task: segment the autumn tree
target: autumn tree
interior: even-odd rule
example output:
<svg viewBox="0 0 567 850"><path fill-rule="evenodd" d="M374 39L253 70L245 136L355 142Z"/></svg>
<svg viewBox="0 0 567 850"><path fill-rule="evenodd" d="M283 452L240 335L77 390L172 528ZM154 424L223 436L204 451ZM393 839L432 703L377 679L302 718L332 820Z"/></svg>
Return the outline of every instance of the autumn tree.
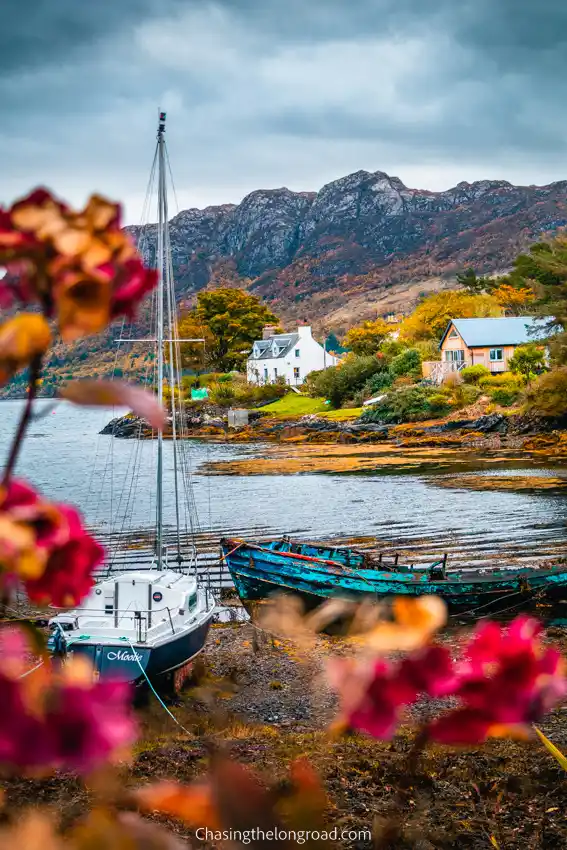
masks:
<svg viewBox="0 0 567 850"><path fill-rule="evenodd" d="M356 354L362 356L375 354L379 349L381 344L384 340L392 331L392 326L388 324L385 320L378 318L376 320L363 322L362 325L350 329L342 341L342 345Z"/></svg>
<svg viewBox="0 0 567 850"><path fill-rule="evenodd" d="M182 368L200 372L206 371L213 367L213 361L215 345L215 339L209 327L195 315L193 311L181 317L178 323L178 333L179 339L192 340L199 340L194 342L181 342L179 346L180 358ZM166 343L166 358L169 359L169 349Z"/></svg>
<svg viewBox="0 0 567 850"><path fill-rule="evenodd" d="M411 343L422 340L433 339L440 339L450 320L458 318L496 317L502 315L503 311L501 307L491 295L485 294L479 294L475 295L461 290L445 290L426 297L418 305L412 314L402 322L400 329L400 339Z"/></svg>
<svg viewBox="0 0 567 850"><path fill-rule="evenodd" d="M508 364L510 371L516 374L520 374L526 381L528 385L531 378L544 368L545 362L545 353L542 347L530 342L529 344L518 346Z"/></svg>
<svg viewBox="0 0 567 850"><path fill-rule="evenodd" d="M507 283L502 279L497 288L492 291L492 296L503 309L506 315L515 316L523 315L530 310L535 300L535 294L532 288L528 286L521 286L515 287Z"/></svg>
<svg viewBox="0 0 567 850"><path fill-rule="evenodd" d="M186 330L193 330L206 339L207 365L221 372L243 367L253 341L261 337L265 324L278 324L278 318L256 297L241 289L229 288L220 288L212 291L201 291L197 297L197 305L185 319L192 319Z"/></svg>

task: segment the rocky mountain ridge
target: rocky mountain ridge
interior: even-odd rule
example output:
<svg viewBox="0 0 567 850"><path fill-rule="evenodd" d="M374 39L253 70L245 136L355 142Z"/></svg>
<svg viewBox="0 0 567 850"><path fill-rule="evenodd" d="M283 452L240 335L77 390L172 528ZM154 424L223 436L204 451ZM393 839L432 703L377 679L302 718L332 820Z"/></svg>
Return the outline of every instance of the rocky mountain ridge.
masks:
<svg viewBox="0 0 567 850"><path fill-rule="evenodd" d="M332 314L354 295L367 294L368 303L378 303L386 289L435 277L448 279L468 264L485 274L507 268L516 254L544 232L567 225L567 180L544 186L516 186L502 180L486 180L473 183L462 182L447 191L437 192L407 188L400 179L381 172L359 171L325 185L319 192L294 192L286 188L253 191L240 203L181 211L169 224L179 297L189 298L201 288L225 282L229 267L231 282L239 280L272 304L286 318L304 314L307 308L332 321ZM151 261L155 251L155 225L146 228L146 257ZM131 227L131 232L139 237L141 228Z"/></svg>

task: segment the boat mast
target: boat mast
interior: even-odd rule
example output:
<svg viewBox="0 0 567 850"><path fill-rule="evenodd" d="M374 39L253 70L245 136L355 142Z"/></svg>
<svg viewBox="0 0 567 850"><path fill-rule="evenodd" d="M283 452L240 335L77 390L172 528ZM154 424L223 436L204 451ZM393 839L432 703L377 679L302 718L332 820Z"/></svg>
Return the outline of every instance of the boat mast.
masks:
<svg viewBox="0 0 567 850"><path fill-rule="evenodd" d="M166 259L165 254L165 231L167 219L165 152L165 128L166 112L160 112L159 119L157 140L158 150L158 270L159 274L157 296L157 386L159 404L163 406L164 339L164 276ZM158 570L163 569L163 434L161 429L158 433L157 460L156 517L156 540L157 566Z"/></svg>

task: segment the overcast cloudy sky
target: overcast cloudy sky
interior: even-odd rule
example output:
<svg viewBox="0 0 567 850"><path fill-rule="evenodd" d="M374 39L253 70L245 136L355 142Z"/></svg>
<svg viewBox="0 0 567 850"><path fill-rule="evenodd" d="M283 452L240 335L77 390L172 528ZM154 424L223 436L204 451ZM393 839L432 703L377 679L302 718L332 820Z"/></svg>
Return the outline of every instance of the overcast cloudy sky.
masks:
<svg viewBox="0 0 567 850"><path fill-rule="evenodd" d="M293 189L317 189L326 182L359 169L388 171L415 188L445 189L463 179L502 178L521 183L545 183L567 177L567 6L564 0L215 0L3 0L0 33L0 111L1 201L6 202L40 182L77 203L94 189L125 201L129 221L139 220L154 145L157 106L168 109L168 144L181 208L238 201L252 189L285 185Z"/></svg>

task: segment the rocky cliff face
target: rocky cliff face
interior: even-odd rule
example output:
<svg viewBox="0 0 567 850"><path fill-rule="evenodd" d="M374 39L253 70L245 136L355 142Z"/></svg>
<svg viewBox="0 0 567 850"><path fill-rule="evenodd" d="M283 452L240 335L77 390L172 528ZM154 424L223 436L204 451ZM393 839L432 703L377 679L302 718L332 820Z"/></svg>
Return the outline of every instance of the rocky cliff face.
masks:
<svg viewBox="0 0 567 850"><path fill-rule="evenodd" d="M519 251L545 231L567 224L567 181L540 187L521 187L502 181L463 182L443 193L408 189L399 178L379 172L360 171L326 185L318 193L297 193L284 189L254 191L239 204L183 211L170 221L172 248L179 293L186 297L213 282L220 283L215 268L229 259L237 275L285 316L301 315L309 305L320 315L338 308L354 294L368 292L370 300L392 285L438 276L449 278L465 266L471 265L482 274L505 269ZM154 256L155 226L146 229L146 256ZM139 237L139 227L130 229Z"/></svg>

